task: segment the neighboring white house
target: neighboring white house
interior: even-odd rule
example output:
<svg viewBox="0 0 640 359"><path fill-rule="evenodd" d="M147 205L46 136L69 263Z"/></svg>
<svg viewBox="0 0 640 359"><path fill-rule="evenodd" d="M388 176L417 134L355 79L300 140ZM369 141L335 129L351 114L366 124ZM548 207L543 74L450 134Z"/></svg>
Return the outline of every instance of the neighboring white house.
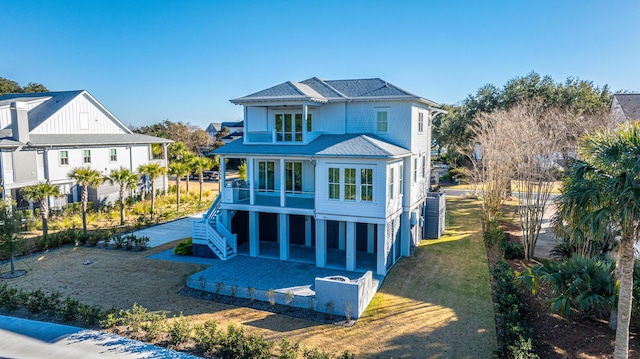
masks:
<svg viewBox="0 0 640 359"><path fill-rule="evenodd" d="M640 94L616 94L613 98L611 110L610 114L613 119L617 122L621 123L631 121L636 121L640 120Z"/></svg>
<svg viewBox="0 0 640 359"><path fill-rule="evenodd" d="M341 262L346 270L359 270L363 263L369 263L375 273L384 275L400 256L407 256L423 237L424 210L429 187L431 131L431 119L435 114L444 112L437 103L420 97L379 79L339 80L327 81L315 77L301 82L287 82L230 102L244 107L244 139L231 142L213 151L220 156L223 191L202 220L193 224L194 254L208 257L214 253L223 259L233 257L242 246L252 256L260 256L262 248L278 248L280 260L289 260L293 249L312 254L318 267L326 267L337 252L343 258ZM224 158L241 158L246 161L247 181L226 182Z"/></svg>
<svg viewBox="0 0 640 359"><path fill-rule="evenodd" d="M46 182L59 186L60 192L67 195L53 201L52 206L60 206L79 200L80 190L67 176L74 167L90 167L106 175L113 169L123 167L136 172L139 165L155 161L166 167L166 146L171 140L133 133L117 118L85 90L74 91L19 94L6 94L0 97L0 175L2 179L2 196L11 196L21 208L26 204L19 191L21 187ZM105 201L115 201L118 197L118 188L105 183L97 189L90 190L90 201L96 204ZM164 156L154 156L151 151L151 144L164 145ZM167 188L169 180L165 177L157 180L158 188ZM150 185L143 180L139 186Z"/></svg>

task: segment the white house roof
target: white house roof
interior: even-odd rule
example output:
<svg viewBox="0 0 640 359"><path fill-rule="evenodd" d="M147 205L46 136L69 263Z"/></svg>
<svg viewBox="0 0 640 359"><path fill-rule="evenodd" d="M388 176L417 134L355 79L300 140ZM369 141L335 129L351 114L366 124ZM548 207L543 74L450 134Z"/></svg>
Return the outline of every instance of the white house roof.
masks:
<svg viewBox="0 0 640 359"><path fill-rule="evenodd" d="M77 91L7 94L0 96L0 108L9 107L12 102L42 102L28 111L29 132L33 130L52 116L77 97L82 95L87 96L91 102L102 110L125 131L125 133L111 134L100 133L90 134L29 134L29 142L23 143L14 140L11 125L0 130L0 148L14 148L26 145L32 147L57 147L123 145L169 143L174 141L156 137L132 133L126 126L85 90L77 90Z"/></svg>
<svg viewBox="0 0 640 359"><path fill-rule="evenodd" d="M263 102L282 102L307 101L324 103L331 102L397 100L409 100L422 102L431 106L440 106L435 102L425 99L378 78L368 79L336 80L324 80L314 77L300 82L286 82L241 98L232 99L231 102L235 104L247 104Z"/></svg>
<svg viewBox="0 0 640 359"><path fill-rule="evenodd" d="M46 98L47 100L28 111L29 125L29 131L33 130L77 97L84 94L93 102L106 113L126 131L130 133L132 132L92 96L85 90L77 90L73 91L50 92L38 93L29 93L7 94L0 96L0 107L9 106L11 102L15 102L19 101L28 102L38 99Z"/></svg>
<svg viewBox="0 0 640 359"><path fill-rule="evenodd" d="M640 119L640 94L617 94L613 96L618 102L627 120L635 120Z"/></svg>
<svg viewBox="0 0 640 359"><path fill-rule="evenodd" d="M410 151L395 145L389 143L373 135L367 134L323 134L311 142L307 145L246 144L240 141L235 141L227 144L213 151L214 154L243 156L250 155L305 156L328 157L351 157L374 158L389 158L406 156L411 154Z"/></svg>

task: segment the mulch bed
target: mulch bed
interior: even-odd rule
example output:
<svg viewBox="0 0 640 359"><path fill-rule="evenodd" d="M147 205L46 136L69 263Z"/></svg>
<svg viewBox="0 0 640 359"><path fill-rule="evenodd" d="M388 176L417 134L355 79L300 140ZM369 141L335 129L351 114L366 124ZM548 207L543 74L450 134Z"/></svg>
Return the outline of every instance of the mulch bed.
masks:
<svg viewBox="0 0 640 359"><path fill-rule="evenodd" d="M557 359L564 358L612 358L614 350L615 331L608 328L607 318L594 318L586 316L577 311L573 311L570 321L550 312L548 300L552 295L552 291L548 288L543 287L534 295L525 291L523 298L527 306L528 318L529 323L533 329L534 347L541 358ZM640 323L632 321L630 330L629 353L629 358L640 358ZM502 228L511 235L511 240L516 243L521 241L521 235L519 225L509 221L500 222ZM490 267L494 265L496 261L500 259L500 255L496 249L486 248ZM515 271L522 271L526 265L533 265L522 260L506 260Z"/></svg>

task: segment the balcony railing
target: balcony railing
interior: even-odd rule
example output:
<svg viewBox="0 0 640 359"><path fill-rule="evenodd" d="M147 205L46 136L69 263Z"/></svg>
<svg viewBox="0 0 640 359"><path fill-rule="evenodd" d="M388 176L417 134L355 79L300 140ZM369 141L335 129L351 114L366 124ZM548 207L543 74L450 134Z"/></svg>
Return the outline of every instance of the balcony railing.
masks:
<svg viewBox="0 0 640 359"><path fill-rule="evenodd" d="M281 199L281 190L270 190L254 189L254 201L253 205L260 206L281 207L285 207L305 209L314 209L315 192L297 191L285 191L284 197L284 206L282 206ZM243 204L250 205L251 190L245 185L241 186L226 186L223 190L223 203Z"/></svg>

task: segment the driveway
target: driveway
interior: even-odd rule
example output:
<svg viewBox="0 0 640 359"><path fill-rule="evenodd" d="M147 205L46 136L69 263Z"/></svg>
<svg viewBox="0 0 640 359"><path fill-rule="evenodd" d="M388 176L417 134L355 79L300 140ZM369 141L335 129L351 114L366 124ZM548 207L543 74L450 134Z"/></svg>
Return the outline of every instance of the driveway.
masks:
<svg viewBox="0 0 640 359"><path fill-rule="evenodd" d="M0 358L38 359L47 358L85 359L100 358L116 358L120 359L135 358L170 358L189 359L197 357L183 353L176 352L144 343L102 332L75 327L63 325L4 316L0 316Z"/></svg>
<svg viewBox="0 0 640 359"><path fill-rule="evenodd" d="M202 213L196 214L166 223L153 226L140 230L131 233L138 237L145 236L150 237L149 247L155 247L176 240L191 237L192 231L192 224L193 220L202 218Z"/></svg>

